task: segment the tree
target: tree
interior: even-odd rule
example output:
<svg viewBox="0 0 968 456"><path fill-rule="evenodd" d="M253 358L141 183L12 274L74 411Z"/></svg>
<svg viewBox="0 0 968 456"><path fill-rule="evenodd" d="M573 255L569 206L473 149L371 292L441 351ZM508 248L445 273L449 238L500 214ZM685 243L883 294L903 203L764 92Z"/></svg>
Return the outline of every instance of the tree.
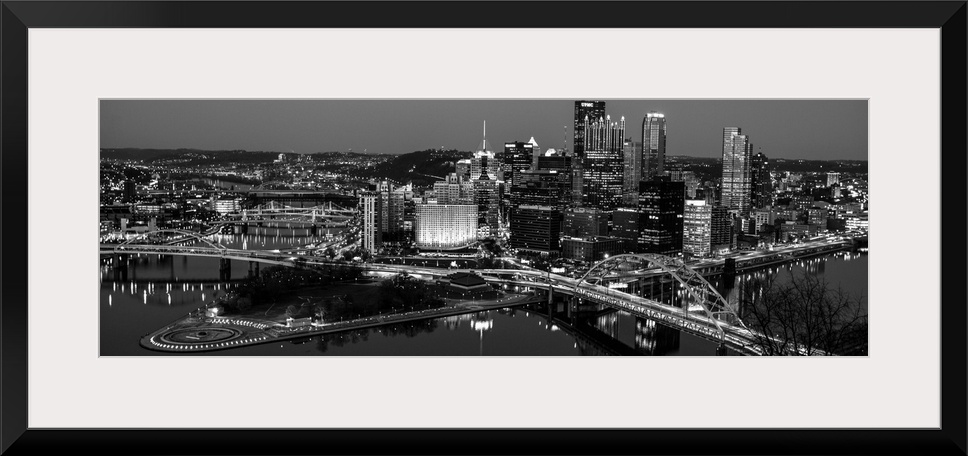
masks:
<svg viewBox="0 0 968 456"><path fill-rule="evenodd" d="M778 283L775 277L750 283L745 286L740 299L741 319L753 331L756 345L767 355L849 355L866 354L868 325L866 310L861 297L852 295L839 288L833 290L825 280L807 273L800 275L792 274L789 283Z"/></svg>

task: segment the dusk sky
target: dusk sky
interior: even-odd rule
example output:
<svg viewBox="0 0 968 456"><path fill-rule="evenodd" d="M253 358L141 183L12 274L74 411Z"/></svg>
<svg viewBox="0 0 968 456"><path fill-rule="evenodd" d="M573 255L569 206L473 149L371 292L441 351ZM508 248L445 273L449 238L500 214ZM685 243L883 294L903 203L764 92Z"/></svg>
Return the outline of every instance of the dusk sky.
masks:
<svg viewBox="0 0 968 456"><path fill-rule="evenodd" d="M475 150L481 140L483 123L487 120L487 139L495 150L502 149L505 141L527 141L533 136L542 150L565 145L567 125L567 147L571 149L574 100L103 100L100 104L100 139L102 148L192 148L209 150L236 149L305 153L340 151L399 154L432 148ZM649 110L664 113L667 120L667 154L703 157L720 157L723 126L740 126L755 148L772 158L833 159L868 159L868 102L862 100L606 100L606 111L614 121L626 117L626 136L640 142L642 119Z"/></svg>

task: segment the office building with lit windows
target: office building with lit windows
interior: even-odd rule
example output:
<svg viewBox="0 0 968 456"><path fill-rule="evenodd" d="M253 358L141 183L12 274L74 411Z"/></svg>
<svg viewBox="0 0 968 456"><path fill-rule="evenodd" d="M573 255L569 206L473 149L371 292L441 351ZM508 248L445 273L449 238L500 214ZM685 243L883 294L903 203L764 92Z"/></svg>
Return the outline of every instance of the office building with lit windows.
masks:
<svg viewBox="0 0 968 456"><path fill-rule="evenodd" d="M572 156L572 164L573 176L572 180L573 188L573 202L578 205L582 204L583 175L582 171L584 164L586 137L585 139L587 122L605 117L605 101L592 101L582 100L580 101L575 101L574 112L574 122Z"/></svg>
<svg viewBox="0 0 968 456"><path fill-rule="evenodd" d="M474 193L474 201L478 208L478 219L477 226L479 238L497 236L500 224L500 209L501 201L500 196L503 173L500 162L490 148L490 144L486 139L486 124L485 122L484 137L478 149L471 160L471 176Z"/></svg>
<svg viewBox="0 0 968 456"><path fill-rule="evenodd" d="M459 173L451 173L446 177L444 181L435 182L433 187L436 198L438 204L461 205L476 204L475 200L473 184L470 179Z"/></svg>
<svg viewBox="0 0 968 456"><path fill-rule="evenodd" d="M740 127L724 127L723 132L722 175L722 186L721 197L722 205L741 214L747 214L751 211L752 179L750 166L752 146L747 136L742 134Z"/></svg>
<svg viewBox="0 0 968 456"><path fill-rule="evenodd" d="M507 142L504 146L504 150L502 168L504 181L508 185L514 185L514 174L531 168L535 156L537 144L532 136L530 142Z"/></svg>
<svg viewBox="0 0 968 456"><path fill-rule="evenodd" d="M710 256L712 251L712 206L707 204L705 200L685 200L684 212L683 253L686 258L705 258Z"/></svg>
<svg viewBox="0 0 968 456"><path fill-rule="evenodd" d="M642 177L642 164L641 143L635 142L630 138L626 138L623 142L623 171L624 175L623 192L623 205L627 207L636 207L638 198L638 184Z"/></svg>
<svg viewBox="0 0 968 456"><path fill-rule="evenodd" d="M525 170L518 172L515 184L510 187L510 210L512 214L516 207L523 205L549 206L561 211L565 206L570 196L570 173L553 170Z"/></svg>
<svg viewBox="0 0 968 456"><path fill-rule="evenodd" d="M761 152L759 152L751 157L750 169L751 183L751 209L757 209L772 205L773 188L768 157Z"/></svg>
<svg viewBox="0 0 968 456"><path fill-rule="evenodd" d="M584 145L584 155L582 165L582 184L581 205L587 207L591 207L606 211L610 211L622 205L624 179L623 156L623 149L625 129L625 120L623 116L619 122L612 122L607 115L606 117L588 121L585 126Z"/></svg>
<svg viewBox="0 0 968 456"><path fill-rule="evenodd" d="M382 245L382 235L383 231L381 227L382 209L382 202L380 192L363 192L360 198L360 205L362 209L362 248L375 253Z"/></svg>
<svg viewBox="0 0 968 456"><path fill-rule="evenodd" d="M650 180L656 177L664 174L664 166L666 154L666 119L664 114L652 111L643 118L642 129L641 163L640 167L642 180Z"/></svg>
<svg viewBox="0 0 968 456"><path fill-rule="evenodd" d="M721 205L714 205L711 210L711 241L714 251L716 251L733 248L734 244L733 220L728 208Z"/></svg>

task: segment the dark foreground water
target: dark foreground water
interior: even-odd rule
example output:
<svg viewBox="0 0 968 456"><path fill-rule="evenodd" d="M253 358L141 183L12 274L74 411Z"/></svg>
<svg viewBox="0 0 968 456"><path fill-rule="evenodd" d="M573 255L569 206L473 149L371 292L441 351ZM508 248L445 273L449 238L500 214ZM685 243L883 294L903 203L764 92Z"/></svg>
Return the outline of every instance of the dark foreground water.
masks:
<svg viewBox="0 0 968 456"><path fill-rule="evenodd" d="M271 355L304 356L322 355L379 356L407 355L412 356L494 356L527 355L531 356L594 355L609 353L691 356L713 356L717 344L623 312L605 312L577 328L549 318L543 306L490 311L311 338L294 342L287 341L189 356ZM232 282L220 283L218 259L144 255L132 257L126 281L115 281L111 265L101 264L100 323L100 354L107 356L134 356L167 355L142 348L138 343L141 337L210 302L248 274L250 264L233 261L231 273ZM792 274L814 274L856 296L867 296L867 254L839 252L790 265L770 268L738 276L732 287L713 281L727 299L734 301L747 282L770 274L783 283ZM260 248L286 247L314 242L319 239L298 233L277 236L273 234L251 234L244 239L226 239L226 243L256 245ZM357 309L343 307L333 309L328 315L352 318ZM362 297L374 285L357 284ZM357 301L355 305L364 306L373 304ZM298 296L289 299L298 303Z"/></svg>

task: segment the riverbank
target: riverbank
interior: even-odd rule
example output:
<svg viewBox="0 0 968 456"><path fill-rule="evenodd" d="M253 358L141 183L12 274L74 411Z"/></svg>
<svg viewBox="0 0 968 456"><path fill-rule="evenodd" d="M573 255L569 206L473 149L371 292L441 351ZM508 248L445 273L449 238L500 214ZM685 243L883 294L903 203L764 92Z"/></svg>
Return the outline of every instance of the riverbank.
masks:
<svg viewBox="0 0 968 456"><path fill-rule="evenodd" d="M497 300L464 302L446 307L394 314L373 316L341 322L297 327L291 327L272 321L247 318L211 317L200 316L194 312L163 328L142 337L140 343L142 347L156 351L179 353L209 352L260 344L383 326L388 325L526 305L544 299L540 296L528 295L507 295Z"/></svg>

